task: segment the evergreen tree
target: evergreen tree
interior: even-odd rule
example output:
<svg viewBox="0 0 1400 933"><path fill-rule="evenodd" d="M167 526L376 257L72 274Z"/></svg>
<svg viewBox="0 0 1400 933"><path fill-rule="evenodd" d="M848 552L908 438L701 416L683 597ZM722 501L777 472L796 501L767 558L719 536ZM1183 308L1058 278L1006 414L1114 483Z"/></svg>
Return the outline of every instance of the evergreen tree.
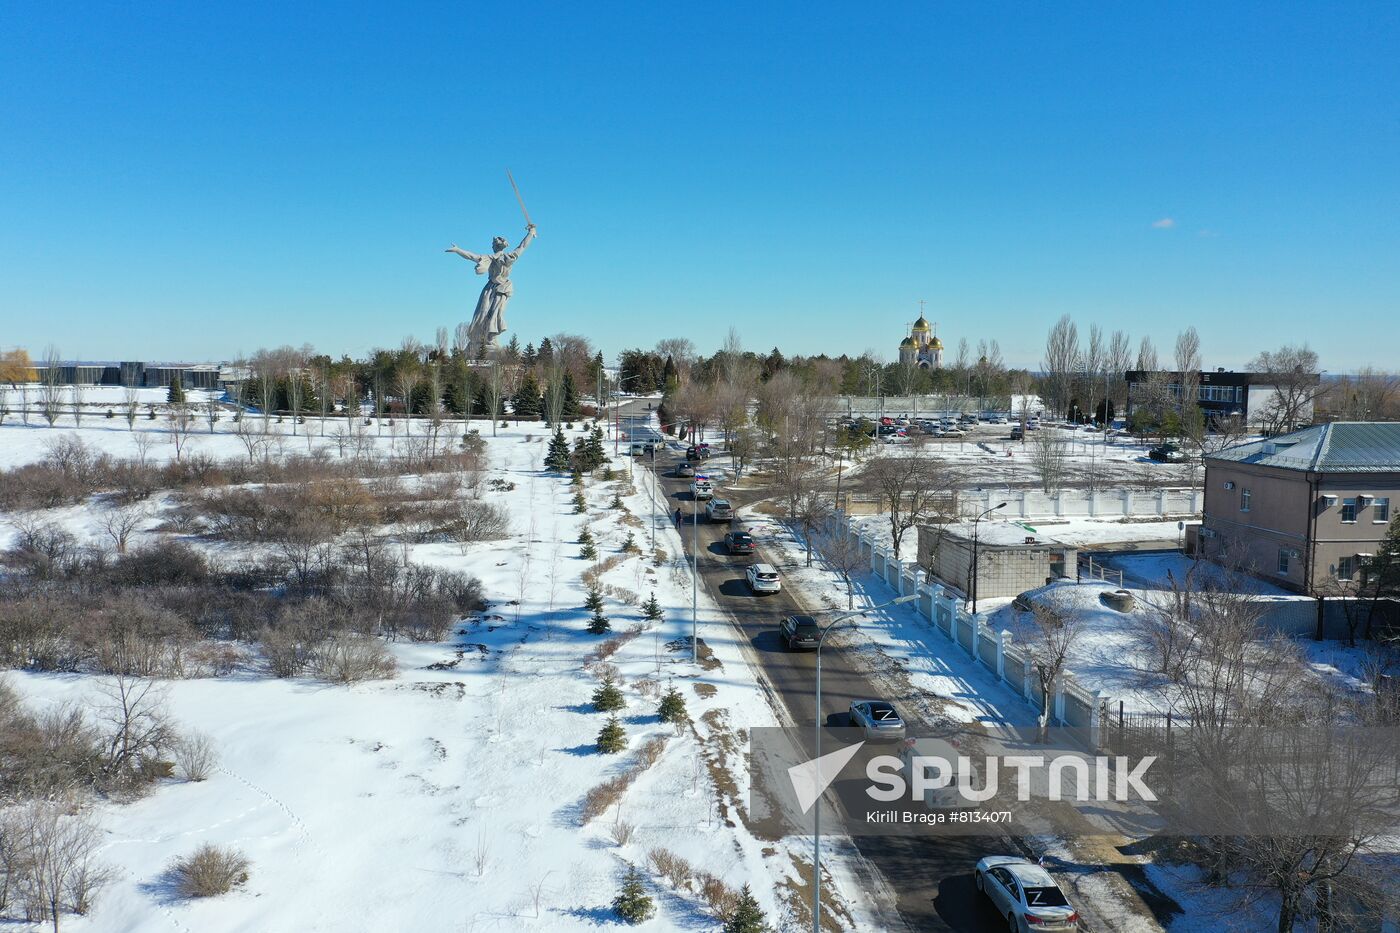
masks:
<svg viewBox="0 0 1400 933"><path fill-rule="evenodd" d="M554 350L552 342L549 337L544 337L541 342L538 349L537 360L542 367L548 368L552 363L554 359Z"/></svg>
<svg viewBox="0 0 1400 933"><path fill-rule="evenodd" d="M642 606L642 610L645 618L650 621L655 622L662 620L663 611L654 591L653 591L648 599Z"/></svg>
<svg viewBox="0 0 1400 933"><path fill-rule="evenodd" d="M518 389L512 399L512 407L517 420L536 420L541 416L542 408L542 399L538 383L532 371L527 371L524 376Z"/></svg>
<svg viewBox="0 0 1400 933"><path fill-rule="evenodd" d="M616 480L618 473L609 465L604 468L601 478L604 482Z"/></svg>
<svg viewBox="0 0 1400 933"><path fill-rule="evenodd" d="M589 622L587 629L590 634L598 635L607 633L612 630L609 620L601 610L595 612Z"/></svg>
<svg viewBox="0 0 1400 933"><path fill-rule="evenodd" d="M604 607L604 600L601 591L595 586L590 586L585 601L585 607L596 614L601 613Z"/></svg>
<svg viewBox="0 0 1400 933"><path fill-rule="evenodd" d="M537 353L533 343L528 343L520 358L522 364L527 370L533 368L537 358Z"/></svg>
<svg viewBox="0 0 1400 933"><path fill-rule="evenodd" d="M623 709L626 704L625 697L617 684L614 675L609 671L604 676L602 684L596 688L592 696L592 703L594 710L598 712L609 713Z"/></svg>
<svg viewBox="0 0 1400 933"><path fill-rule="evenodd" d="M641 877L635 866L629 866L621 891L613 901L612 906L616 914L628 924L636 924L644 922L651 918L655 912L652 898L646 894Z"/></svg>
<svg viewBox="0 0 1400 933"><path fill-rule="evenodd" d="M741 891L737 904L726 920L723 929L724 933L767 933L766 919L748 884L745 884Z"/></svg>
<svg viewBox="0 0 1400 933"><path fill-rule="evenodd" d="M577 388L571 371L566 370L563 377L562 386L563 398L561 412L561 418L568 423L579 420L582 416Z"/></svg>
<svg viewBox="0 0 1400 933"><path fill-rule="evenodd" d="M505 348L504 353L508 360L512 362L520 361L521 357L521 351L518 340L518 336L513 335Z"/></svg>
<svg viewBox="0 0 1400 933"><path fill-rule="evenodd" d="M571 474L571 485L581 489L583 485L582 471L577 462L574 462Z"/></svg>
<svg viewBox="0 0 1400 933"><path fill-rule="evenodd" d="M414 386L409 396L409 412L420 415L429 413L432 399L432 390L430 382L422 381Z"/></svg>
<svg viewBox="0 0 1400 933"><path fill-rule="evenodd" d="M684 723L687 719L686 706L684 696L672 685L663 696L658 708L658 716L662 722L671 723Z"/></svg>
<svg viewBox="0 0 1400 933"><path fill-rule="evenodd" d="M580 554L580 558L587 560L596 560L597 556L597 552L596 545L591 541L586 543L581 547Z"/></svg>
<svg viewBox="0 0 1400 933"><path fill-rule="evenodd" d="M620 495L620 491L615 491L613 496L609 504L609 508L615 510L625 508L624 503Z"/></svg>
<svg viewBox="0 0 1400 933"><path fill-rule="evenodd" d="M568 444L561 430L556 431L549 444L547 455L544 461L545 468L550 471L562 473L569 469L571 458Z"/></svg>
<svg viewBox="0 0 1400 933"><path fill-rule="evenodd" d="M442 401L447 410L456 416L461 417L467 415L468 396L464 382L454 381L449 383L444 392Z"/></svg>
<svg viewBox="0 0 1400 933"><path fill-rule="evenodd" d="M586 514L586 501L581 491L574 493L573 500L574 514Z"/></svg>
<svg viewBox="0 0 1400 933"><path fill-rule="evenodd" d="M629 530L622 546L623 553L640 553L640 549L637 544L633 532Z"/></svg>
<svg viewBox="0 0 1400 933"><path fill-rule="evenodd" d="M167 393L167 403L177 405L183 405L186 400L185 391L179 375L171 378Z"/></svg>
<svg viewBox="0 0 1400 933"><path fill-rule="evenodd" d="M611 715L606 725L599 732L597 740L597 747L600 752L607 754L616 754L626 749L626 734L616 715Z"/></svg>
<svg viewBox="0 0 1400 933"><path fill-rule="evenodd" d="M606 455L606 446L603 431L596 424L589 436L588 445L589 455L595 464L595 468L609 461Z"/></svg>
<svg viewBox="0 0 1400 933"><path fill-rule="evenodd" d="M591 533L590 529L585 525L580 531L577 543L582 544L591 543L595 540Z"/></svg>

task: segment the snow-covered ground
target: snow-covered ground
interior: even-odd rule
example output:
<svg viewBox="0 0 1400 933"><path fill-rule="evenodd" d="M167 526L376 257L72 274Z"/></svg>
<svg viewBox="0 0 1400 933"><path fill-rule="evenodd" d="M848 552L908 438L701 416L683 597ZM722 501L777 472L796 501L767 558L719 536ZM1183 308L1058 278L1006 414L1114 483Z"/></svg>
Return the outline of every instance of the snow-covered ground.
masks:
<svg viewBox="0 0 1400 933"><path fill-rule="evenodd" d="M567 478L541 472L547 437L539 425L501 428L496 438L485 431L491 478L515 486L484 493L509 511L512 531L506 540L470 545L411 545L411 559L478 575L491 606L483 615L462 621L445 644L393 644L399 677L342 688L299 678L279 681L249 668L228 677L170 681L168 710L179 723L213 735L222 764L206 783L168 781L138 802L95 806L105 836L102 857L121 872L90 916L65 920L71 930L279 931L592 929L614 924L610 906L628 862L645 868L647 851L662 846L735 888L748 883L771 920L780 918L802 843L756 839L745 827L744 729L776 723L724 615L700 592L699 632L714 659L697 667L677 641L689 635L691 596L675 529L663 517L654 533L665 560L621 553L628 532L648 550L650 501L644 478L588 483L586 515L574 514ZM253 862L248 884L230 895L197 902L176 898L164 874L170 861L206 842L240 847ZM85 419L80 428L0 424L0 465L10 467L42 457L47 440L64 433L121 456L136 450L125 423ZM621 642L610 659L625 685L627 752L602 756L593 745L605 718L588 705L599 678L585 661L611 636ZM695 892L645 872L659 913L643 930L717 929ZM588 635L578 535L586 525L596 539L600 560L617 562L602 575L613 636ZM579 811L585 793L630 766L644 742L666 736L665 750L606 813L585 825ZM31 704L45 706L91 696L98 683L91 675L14 673L5 675ZM695 729L678 734L656 717L657 696L672 683L683 692ZM859 891L838 857L826 863L860 930L872 928ZM219 457L244 456L227 423L204 439L202 450ZM100 544L81 507L55 512L76 535ZM661 624L647 624L635 602L654 592L665 610ZM334 447L311 418L312 446ZM618 821L636 828L624 845L614 840ZM608 508L614 492L622 492L625 510Z"/></svg>

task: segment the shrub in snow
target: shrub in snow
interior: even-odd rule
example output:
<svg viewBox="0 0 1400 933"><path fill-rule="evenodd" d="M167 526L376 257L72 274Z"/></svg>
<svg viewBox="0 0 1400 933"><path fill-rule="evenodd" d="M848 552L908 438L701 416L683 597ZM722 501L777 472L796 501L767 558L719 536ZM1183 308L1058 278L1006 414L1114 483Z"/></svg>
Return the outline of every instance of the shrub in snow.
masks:
<svg viewBox="0 0 1400 933"><path fill-rule="evenodd" d="M592 704L596 712L613 712L626 707L625 698L618 686L612 673L608 672L604 676L603 682L594 692L592 698Z"/></svg>
<svg viewBox="0 0 1400 933"><path fill-rule="evenodd" d="M658 708L658 714L661 721L668 723L681 723L687 721L687 714L684 696L672 685L663 697Z"/></svg>
<svg viewBox="0 0 1400 933"><path fill-rule="evenodd" d="M177 739L172 748L173 757L180 772L188 781L197 782L206 780L218 761L218 755L212 740L208 735L198 732L191 732Z"/></svg>
<svg viewBox="0 0 1400 933"><path fill-rule="evenodd" d="M699 895L711 915L719 920L730 917L736 909L741 896L716 876L706 871L700 871L694 876L699 886Z"/></svg>
<svg viewBox="0 0 1400 933"><path fill-rule="evenodd" d="M320 679L338 683L351 683L366 680L393 677L397 671L396 661L378 637L342 633L324 641L315 648L311 664L312 673Z"/></svg>
<svg viewBox="0 0 1400 933"><path fill-rule="evenodd" d="M220 848L210 844L204 844L191 855L176 860L171 867L170 873L180 895L187 898L210 897L224 894L247 881L250 862L240 851L230 848Z"/></svg>
<svg viewBox="0 0 1400 933"><path fill-rule="evenodd" d="M613 715L599 732L597 739L597 747L600 752L606 754L617 754L626 749L626 736L625 731L617 717Z"/></svg>
<svg viewBox="0 0 1400 933"><path fill-rule="evenodd" d="M648 862L653 871L662 876L672 887L683 888L687 886L693 874L693 868L687 860L673 852L663 848L654 848L648 852Z"/></svg>
<svg viewBox="0 0 1400 933"><path fill-rule="evenodd" d="M605 615L600 611L596 611L590 621L587 629L590 634L604 634L611 631L611 626L609 621Z"/></svg>
<svg viewBox="0 0 1400 933"><path fill-rule="evenodd" d="M660 621L663 615L662 608L653 591L646 602L642 606L642 610L645 618L650 621L655 622Z"/></svg>
<svg viewBox="0 0 1400 933"><path fill-rule="evenodd" d="M621 891L614 900L612 905L614 910L622 920L630 924L645 922L653 916L655 910L651 897L645 893L641 877L635 866L629 865Z"/></svg>
<svg viewBox="0 0 1400 933"><path fill-rule="evenodd" d="M725 922L723 929L725 933L765 933L768 929L765 916L753 895L749 886L745 884L738 897L737 903Z"/></svg>

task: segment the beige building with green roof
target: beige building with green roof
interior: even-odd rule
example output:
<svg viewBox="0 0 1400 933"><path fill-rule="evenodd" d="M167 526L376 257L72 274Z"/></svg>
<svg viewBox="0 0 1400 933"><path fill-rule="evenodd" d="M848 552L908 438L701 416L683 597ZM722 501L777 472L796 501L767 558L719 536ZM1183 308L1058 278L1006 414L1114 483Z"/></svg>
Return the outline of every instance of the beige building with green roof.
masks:
<svg viewBox="0 0 1400 933"><path fill-rule="evenodd" d="M1251 572L1297 592L1318 596L1344 595L1356 589L1368 558L1376 552L1400 503L1400 422L1340 422L1315 426L1273 438L1237 446L1206 456L1204 511L1199 543L1204 554L1215 561L1243 563Z"/></svg>

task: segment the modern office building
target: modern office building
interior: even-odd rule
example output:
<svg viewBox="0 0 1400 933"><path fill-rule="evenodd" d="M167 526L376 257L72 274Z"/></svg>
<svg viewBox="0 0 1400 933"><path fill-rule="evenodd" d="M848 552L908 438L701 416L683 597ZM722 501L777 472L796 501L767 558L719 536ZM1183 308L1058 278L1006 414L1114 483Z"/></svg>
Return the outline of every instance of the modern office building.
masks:
<svg viewBox="0 0 1400 933"><path fill-rule="evenodd" d="M1248 424L1257 424L1267 419L1278 390L1278 377L1269 373L1236 372L1219 369L1211 372L1196 373L1197 402L1208 421L1230 417L1241 417ZM1157 404L1164 392L1180 400L1183 381L1179 372L1168 372L1135 370L1124 373L1127 386L1127 405L1125 414L1130 424L1135 410L1144 406ZM1312 404L1308 399L1297 414L1298 420L1305 422L1312 419ZM1310 378L1316 383L1321 377L1314 375Z"/></svg>

